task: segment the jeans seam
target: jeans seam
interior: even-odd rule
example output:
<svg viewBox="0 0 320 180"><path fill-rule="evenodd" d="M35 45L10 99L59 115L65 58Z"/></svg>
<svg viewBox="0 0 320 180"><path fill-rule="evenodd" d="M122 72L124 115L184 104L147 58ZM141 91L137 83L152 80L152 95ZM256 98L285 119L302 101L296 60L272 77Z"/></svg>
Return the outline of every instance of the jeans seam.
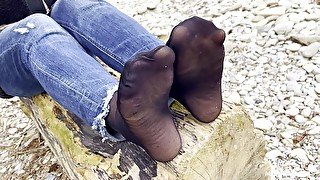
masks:
<svg viewBox="0 0 320 180"><path fill-rule="evenodd" d="M59 24L65 28L69 29L70 30L77 34L86 40L98 49L102 51L105 54L118 63L122 66L124 66L124 62L122 62L120 57L119 57L113 53L107 48L91 39L92 38L87 37L83 34L79 32L76 28L71 25L67 25L67 23L60 20L56 20Z"/></svg>

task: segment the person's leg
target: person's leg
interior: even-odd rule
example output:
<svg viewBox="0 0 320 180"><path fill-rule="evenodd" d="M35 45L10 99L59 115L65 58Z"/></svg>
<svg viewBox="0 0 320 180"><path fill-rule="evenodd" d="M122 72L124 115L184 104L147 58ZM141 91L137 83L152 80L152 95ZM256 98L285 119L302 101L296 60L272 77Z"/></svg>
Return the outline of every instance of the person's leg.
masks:
<svg viewBox="0 0 320 180"><path fill-rule="evenodd" d="M118 81L103 69L99 63L93 58L86 53L79 43L59 25L48 16L41 14L35 14L9 26L0 33L0 86L6 94L14 96L30 97L45 91L63 106L72 112L92 126L100 132L102 136L106 136L106 131L103 127L103 122L96 117L103 112L107 113L108 108L104 107L103 99L110 100L113 93L118 89Z"/></svg>
<svg viewBox="0 0 320 180"><path fill-rule="evenodd" d="M176 55L176 60L174 68L174 81L171 93L171 96L179 101L192 113L194 117L203 122L212 122L220 113L222 106L221 83L224 55L224 48L223 43L225 39L225 33L223 30L219 29L211 22L198 17L194 17L184 21L174 28L168 41L167 45L173 49Z"/></svg>
<svg viewBox="0 0 320 180"><path fill-rule="evenodd" d="M0 33L0 77L0 85L7 94L19 96L32 96L44 91L44 90L63 106L84 120L90 125L98 129L102 136L108 135L104 126L104 119L107 115L111 117L110 125L128 139L142 146L153 157L158 160L165 161L172 159L178 152L181 146L181 141L168 108L163 102L168 98L173 79L173 68L174 54L169 47L161 47L153 51L135 56L124 69L124 74L121 78L120 86L118 93L114 93L119 85L115 78L105 71L99 63L85 52L78 42L49 17L41 14L36 14L10 26ZM156 87L160 78L166 78L166 83L160 87ZM141 67L153 69L148 73L141 72ZM154 75L146 81L140 81L142 77ZM145 96L147 101L143 100Z"/></svg>
<svg viewBox="0 0 320 180"><path fill-rule="evenodd" d="M140 24L130 17L126 15L104 0L57 0L57 1L52 8L51 17L72 34L87 51L97 56L112 68L121 73L126 62L134 57L137 53L150 51L160 46L164 45L164 43L145 29Z"/></svg>
<svg viewBox="0 0 320 180"><path fill-rule="evenodd" d="M118 10L104 0L58 0L54 5L51 16L71 33L90 52L98 56L111 67L120 72L122 72L124 64L134 55L139 52L151 50L163 44L162 42L148 32L139 24L134 20ZM175 33L172 33L171 39L179 39L180 44L176 43L167 43L177 54L177 60L175 64L175 78L172 89L171 95L178 100L199 120L205 122L211 122L217 117L221 110L222 101L221 94L221 77L224 52L222 44L216 43L209 44L206 38L210 38L214 41L219 41L219 38L224 40L224 33L219 37L213 37L214 35L208 35L208 33L217 34L221 32L210 24L201 22L200 24L196 17L178 25L183 25L188 29L182 33L177 33L180 28L175 28ZM188 55L193 55L192 60L187 60ZM188 72L188 76L182 75L182 72ZM202 57L196 57L200 52ZM192 38L192 36L201 37L202 38ZM212 48L212 52L207 50ZM189 44L192 40L193 44ZM207 32L202 31L207 29ZM112 42L110 37L113 37ZM200 72L202 70L206 73Z"/></svg>
<svg viewBox="0 0 320 180"><path fill-rule="evenodd" d="M174 70L170 69L160 71L162 63L156 61L168 62L168 68L173 59L163 57L175 57L173 52L169 47L164 47L164 43L146 30L134 20L118 10L106 1L102 0L58 0L52 8L51 17L72 34L89 53L97 56L112 68L121 73L124 72L121 76L119 92L111 99L111 115L106 118L112 128L121 133L128 139L145 147L150 154L163 162L172 159L178 152L181 146L181 142L180 137L174 123L167 104L169 98L166 92L170 90L173 76L169 73ZM143 68L153 69L149 71ZM165 107L162 101L166 101ZM127 81L131 82L128 87ZM161 83L164 79L166 83ZM135 113L131 116L127 114ZM139 67L135 66L139 63Z"/></svg>

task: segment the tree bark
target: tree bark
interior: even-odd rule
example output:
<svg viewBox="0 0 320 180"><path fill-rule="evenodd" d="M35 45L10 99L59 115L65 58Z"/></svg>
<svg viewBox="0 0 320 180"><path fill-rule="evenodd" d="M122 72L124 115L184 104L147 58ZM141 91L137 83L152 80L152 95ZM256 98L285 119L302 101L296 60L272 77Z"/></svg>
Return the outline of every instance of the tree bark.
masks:
<svg viewBox="0 0 320 180"><path fill-rule="evenodd" d="M81 120L64 109L46 94L42 94L30 99L26 98L22 98L24 111L34 122L55 155L63 167L70 179L185 179L189 180L200 179L216 179L221 180L244 179L269 179L270 170L269 165L264 159L266 151L262 133L253 128L252 121L241 106L225 103L221 115L214 123L206 124L197 121L177 102L173 103L172 108L176 114L184 115L184 119L176 118L177 125L183 141L183 146L179 154L173 161L166 163L161 163L154 160L140 147L130 142L121 142L115 143L107 141L103 142L101 137Z"/></svg>

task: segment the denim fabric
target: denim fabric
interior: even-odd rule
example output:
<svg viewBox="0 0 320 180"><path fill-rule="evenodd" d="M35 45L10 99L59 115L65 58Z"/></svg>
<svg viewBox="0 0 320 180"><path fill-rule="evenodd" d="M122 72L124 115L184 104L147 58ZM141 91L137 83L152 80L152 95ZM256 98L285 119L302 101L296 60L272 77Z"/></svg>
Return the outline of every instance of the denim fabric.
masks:
<svg viewBox="0 0 320 180"><path fill-rule="evenodd" d="M98 56L107 64L116 70L121 72L125 63L137 53L150 50L164 43L149 33L135 21L122 13L105 1L99 0L58 0L53 7L51 17L41 14L34 14L16 23L12 24L0 32L0 86L7 94L16 96L27 97L33 96L45 91L64 107L75 114L99 132L102 136L112 140L124 140L121 135L113 137L109 135L105 128L104 119L109 111L109 102L113 94L118 89L118 81L104 69L92 56Z"/></svg>
<svg viewBox="0 0 320 180"><path fill-rule="evenodd" d="M62 26L71 34L75 37L80 44L89 52L99 57L109 66L119 72L122 72L125 62L132 58L137 52L148 51L164 44L163 42L151 34L134 20L118 10L114 7L104 0L58 0L54 5L52 9L51 17Z"/></svg>

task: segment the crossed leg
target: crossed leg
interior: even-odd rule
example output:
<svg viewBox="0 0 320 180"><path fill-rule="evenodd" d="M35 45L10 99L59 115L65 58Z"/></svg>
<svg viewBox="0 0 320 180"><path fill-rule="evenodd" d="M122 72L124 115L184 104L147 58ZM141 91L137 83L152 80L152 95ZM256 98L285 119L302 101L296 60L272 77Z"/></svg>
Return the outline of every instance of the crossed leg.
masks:
<svg viewBox="0 0 320 180"><path fill-rule="evenodd" d="M175 64L171 58L175 56L172 51L166 47L162 47L163 43L149 33L140 25L132 19L119 11L105 1L92 0L88 1L72 0L59 0L53 8L52 17L75 37L87 51L99 57L112 68L122 73L118 91L110 101L110 113L107 119L110 126L122 134L128 139L142 146L157 160L166 161L171 159L177 154L181 144L181 140L166 106L162 100L167 101L168 97L167 92L186 106L197 119L204 122L211 122L217 117L221 109L221 90L220 86L224 53L223 48L224 32L216 28L212 23L199 18L192 18L178 25L171 34L171 38L167 45L173 49L176 56ZM160 71L163 61L169 68ZM174 68L174 77L172 67L172 63ZM169 91L173 80L173 86ZM152 116L147 112L153 112ZM167 83L158 83L164 81Z"/></svg>

